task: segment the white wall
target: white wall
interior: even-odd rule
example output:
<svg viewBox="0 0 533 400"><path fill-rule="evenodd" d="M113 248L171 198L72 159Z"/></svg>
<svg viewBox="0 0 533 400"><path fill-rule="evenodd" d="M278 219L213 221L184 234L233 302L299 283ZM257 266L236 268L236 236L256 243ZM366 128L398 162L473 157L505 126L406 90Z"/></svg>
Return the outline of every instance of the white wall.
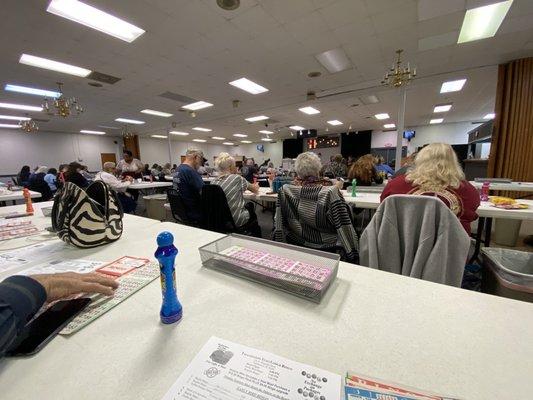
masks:
<svg viewBox="0 0 533 400"><path fill-rule="evenodd" d="M263 142L264 148L264 152L258 151L256 147L257 145L256 143L250 144L242 144L235 147L231 147L232 151L229 152L230 154L235 155L240 155L254 158L255 162L260 166L264 160L269 159L273 162L274 166L281 166L283 149L283 145L281 140L276 142L272 143Z"/></svg>
<svg viewBox="0 0 533 400"><path fill-rule="evenodd" d="M56 168L62 163L77 161L88 166L91 171L101 169L101 160L100 153L116 153L118 158L118 153L121 149L120 145L121 139L111 137L65 133L54 133L41 131L29 134L19 130L5 129L0 129L0 175L14 174L18 173L23 165L29 165L33 168L38 165L43 165ZM119 144L113 144L115 140Z"/></svg>

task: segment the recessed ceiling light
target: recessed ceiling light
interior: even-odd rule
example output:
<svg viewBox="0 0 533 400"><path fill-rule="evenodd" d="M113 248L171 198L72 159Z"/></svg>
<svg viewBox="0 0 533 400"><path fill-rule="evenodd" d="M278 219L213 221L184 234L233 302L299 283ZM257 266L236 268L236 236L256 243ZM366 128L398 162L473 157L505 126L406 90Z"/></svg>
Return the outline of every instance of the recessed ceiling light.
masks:
<svg viewBox="0 0 533 400"><path fill-rule="evenodd" d="M259 133L267 134L271 134L275 133L273 131L265 130L260 130Z"/></svg>
<svg viewBox="0 0 533 400"><path fill-rule="evenodd" d="M192 128L193 130L205 132L211 132L212 130L213 129L199 127L196 127Z"/></svg>
<svg viewBox="0 0 533 400"><path fill-rule="evenodd" d="M265 141L271 141L274 139L268 138L263 138L260 140Z"/></svg>
<svg viewBox="0 0 533 400"><path fill-rule="evenodd" d="M234 145L234 143L232 142L223 142L224 145Z"/></svg>
<svg viewBox="0 0 533 400"><path fill-rule="evenodd" d="M188 132L174 131L173 131L168 132L173 135L184 136L188 136L189 134Z"/></svg>
<svg viewBox="0 0 533 400"><path fill-rule="evenodd" d="M213 138L211 139L218 140L225 140L225 137L221 137L215 136L210 138Z"/></svg>
<svg viewBox="0 0 533 400"><path fill-rule="evenodd" d="M388 124L384 124L383 127L387 129L392 129L396 127L394 123L390 123Z"/></svg>
<svg viewBox="0 0 533 400"><path fill-rule="evenodd" d="M115 121L120 122L134 124L139 124L137 125L145 124L145 122L143 121L130 119L124 118L116 118Z"/></svg>
<svg viewBox="0 0 533 400"><path fill-rule="evenodd" d="M165 135L161 135L155 134L150 136L154 138L166 139L169 137Z"/></svg>
<svg viewBox="0 0 533 400"><path fill-rule="evenodd" d="M261 115L259 116L251 117L244 119L247 121L251 122L255 122L269 119L269 117L267 116Z"/></svg>
<svg viewBox="0 0 533 400"><path fill-rule="evenodd" d="M142 113L148 114L156 116L165 117L167 118L173 116L173 114L159 111L149 109L145 109L140 111Z"/></svg>
<svg viewBox="0 0 533 400"><path fill-rule="evenodd" d="M258 94L263 93L268 91L268 89L248 79L244 77L228 83L233 86L241 89L249 93L254 94Z"/></svg>
<svg viewBox="0 0 533 400"><path fill-rule="evenodd" d="M47 90L28 87L10 84L5 84L5 90L20 93L35 95L46 97L56 98L61 96L61 93L54 91Z"/></svg>
<svg viewBox="0 0 533 400"><path fill-rule="evenodd" d="M116 130L121 129L120 127L108 126L102 125L98 125L98 127L108 129Z"/></svg>
<svg viewBox="0 0 533 400"><path fill-rule="evenodd" d="M181 107L184 109L194 111L206 108L213 106L213 104L203 101L199 101Z"/></svg>
<svg viewBox="0 0 533 400"><path fill-rule="evenodd" d="M13 109L17 110L32 111L40 112L42 111L42 107L36 106L32 106L19 104L5 103L0 103L0 108Z"/></svg>
<svg viewBox="0 0 533 400"><path fill-rule="evenodd" d="M99 135L104 135L107 133L103 131L86 130L80 130L80 133L90 134Z"/></svg>
<svg viewBox="0 0 533 400"><path fill-rule="evenodd" d="M434 107L434 111L432 112L437 113L447 112L452 108L452 104L444 104L442 105L438 105Z"/></svg>
<svg viewBox="0 0 533 400"><path fill-rule="evenodd" d="M246 140L242 140L239 142L243 143L248 144L252 143L252 141Z"/></svg>
<svg viewBox="0 0 533 400"><path fill-rule="evenodd" d="M0 115L0 120L9 120L24 121L28 121L32 119L29 117L24 117L5 115Z"/></svg>
<svg viewBox="0 0 533 400"><path fill-rule="evenodd" d="M76 0L52 0L46 10L51 13L81 24L125 41L131 43L145 32L143 29L105 12Z"/></svg>
<svg viewBox="0 0 533 400"><path fill-rule="evenodd" d="M437 119L432 119L430 120L430 124L439 124L443 122L443 118L439 118Z"/></svg>
<svg viewBox="0 0 533 400"><path fill-rule="evenodd" d="M20 129L20 125L14 124L0 124L0 128L9 128Z"/></svg>
<svg viewBox="0 0 533 400"><path fill-rule="evenodd" d="M311 115L320 113L320 111L312 107L308 106L307 107L299 108L299 112L300 111L306 114Z"/></svg>
<svg viewBox="0 0 533 400"><path fill-rule="evenodd" d="M342 48L337 48L315 55L315 57L330 73L334 73L342 71L350 68L351 64L346 54Z"/></svg>
<svg viewBox="0 0 533 400"><path fill-rule="evenodd" d="M463 22L457 43L464 43L481 39L492 37L495 35L513 2L513 0L507 0L488 5L467 10L465 14Z"/></svg>
<svg viewBox="0 0 533 400"><path fill-rule="evenodd" d="M207 141L204 139L193 139L194 143L195 142L205 143Z"/></svg>
<svg viewBox="0 0 533 400"><path fill-rule="evenodd" d="M233 134L233 136L243 138L248 136L247 134L243 134L237 133L238 134Z"/></svg>
<svg viewBox="0 0 533 400"><path fill-rule="evenodd" d="M89 75L92 71L87 69L52 60L26 54L22 54L19 60L19 63L40 68L46 69L77 76L81 77L85 77Z"/></svg>
<svg viewBox="0 0 533 400"><path fill-rule="evenodd" d="M463 87L466 81L466 79L458 79L460 80L448 81L443 83L441 87L440 93L444 93L460 91Z"/></svg>
<svg viewBox="0 0 533 400"><path fill-rule="evenodd" d="M305 128L301 126L295 125L291 126L290 125L289 129L297 131L304 130Z"/></svg>
<svg viewBox="0 0 533 400"><path fill-rule="evenodd" d="M388 113L378 113L380 114L375 114L375 118L379 120L389 119L390 117Z"/></svg>
<svg viewBox="0 0 533 400"><path fill-rule="evenodd" d="M495 117L495 113L490 113L488 114L487 114L482 118L486 120L494 119Z"/></svg>
<svg viewBox="0 0 533 400"><path fill-rule="evenodd" d="M337 120L331 120L326 122L329 124L335 126L342 125L343 123L341 121Z"/></svg>

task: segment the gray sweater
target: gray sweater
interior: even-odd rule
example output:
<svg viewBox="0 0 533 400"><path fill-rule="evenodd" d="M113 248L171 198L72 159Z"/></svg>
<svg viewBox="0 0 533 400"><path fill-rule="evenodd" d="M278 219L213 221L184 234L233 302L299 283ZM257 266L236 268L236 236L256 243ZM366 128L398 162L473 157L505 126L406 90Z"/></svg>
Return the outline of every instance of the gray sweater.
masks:
<svg viewBox="0 0 533 400"><path fill-rule="evenodd" d="M396 195L385 198L360 239L360 263L365 266L434 282L460 287L471 240L457 218L440 199L434 197L406 195Z"/></svg>

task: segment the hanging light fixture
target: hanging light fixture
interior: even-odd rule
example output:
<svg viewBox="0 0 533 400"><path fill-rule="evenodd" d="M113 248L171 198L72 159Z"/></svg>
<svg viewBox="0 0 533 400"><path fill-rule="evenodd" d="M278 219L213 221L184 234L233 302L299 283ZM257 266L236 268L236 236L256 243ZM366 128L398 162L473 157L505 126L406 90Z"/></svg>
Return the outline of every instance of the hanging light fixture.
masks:
<svg viewBox="0 0 533 400"><path fill-rule="evenodd" d="M29 119L27 120L21 120L19 123L20 128L25 132L28 133L36 133L39 129L38 125L36 123L33 119ZM25 115L28 116L28 114Z"/></svg>
<svg viewBox="0 0 533 400"><path fill-rule="evenodd" d="M83 107L79 103L76 97L65 97L62 90L62 82L57 82L59 90L60 96L50 101L46 98L44 100L42 106L45 112L46 112L50 115L56 115L61 117L66 118L70 116L73 111L78 115L84 112Z"/></svg>
<svg viewBox="0 0 533 400"><path fill-rule="evenodd" d="M409 83L415 78L416 74L416 68L411 69L408 61L407 67L402 67L401 55L404 50L400 49L396 51L397 57L397 61L393 63L390 69L384 76L384 78L381 82L382 85L387 86L391 86L397 88Z"/></svg>
<svg viewBox="0 0 533 400"><path fill-rule="evenodd" d="M126 139L134 138L135 134L130 128L129 125L124 125L122 129L122 137Z"/></svg>

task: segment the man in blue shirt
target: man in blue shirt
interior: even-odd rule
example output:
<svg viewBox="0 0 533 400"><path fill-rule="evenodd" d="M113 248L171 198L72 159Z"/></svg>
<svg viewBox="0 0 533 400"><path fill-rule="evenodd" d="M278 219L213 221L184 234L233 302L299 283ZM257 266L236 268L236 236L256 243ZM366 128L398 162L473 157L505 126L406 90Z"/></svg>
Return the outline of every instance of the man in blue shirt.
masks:
<svg viewBox="0 0 533 400"><path fill-rule="evenodd" d="M200 200L201 191L204 184L201 176L197 171L199 167L203 164L204 157L202 151L197 149L187 149L185 161L179 165L173 179L173 186L179 193L186 208L187 215L192 222L199 223L201 219Z"/></svg>

